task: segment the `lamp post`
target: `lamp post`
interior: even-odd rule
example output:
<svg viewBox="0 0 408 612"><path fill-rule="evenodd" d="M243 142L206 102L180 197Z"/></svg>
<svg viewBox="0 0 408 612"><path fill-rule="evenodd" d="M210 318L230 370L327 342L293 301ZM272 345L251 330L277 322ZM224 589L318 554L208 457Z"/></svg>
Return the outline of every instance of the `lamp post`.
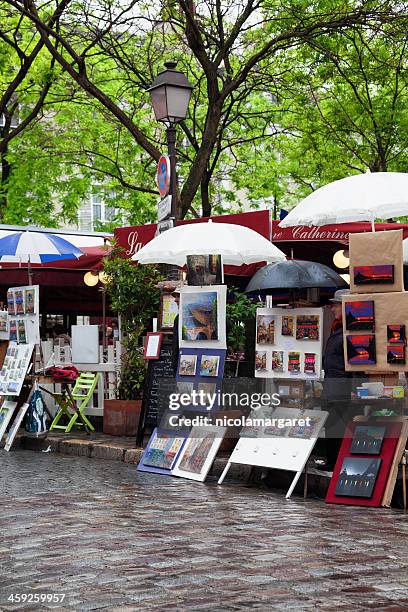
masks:
<svg viewBox="0 0 408 612"><path fill-rule="evenodd" d="M170 182L169 193L171 196L171 216L175 225L178 214L177 189L176 158L176 124L185 119L187 114L188 107L193 87L189 82L184 73L176 70L177 62L171 61L165 63L165 70L159 73L148 90L150 94L153 108L156 120L165 123L167 127L166 134L167 138L168 152L170 163Z"/></svg>

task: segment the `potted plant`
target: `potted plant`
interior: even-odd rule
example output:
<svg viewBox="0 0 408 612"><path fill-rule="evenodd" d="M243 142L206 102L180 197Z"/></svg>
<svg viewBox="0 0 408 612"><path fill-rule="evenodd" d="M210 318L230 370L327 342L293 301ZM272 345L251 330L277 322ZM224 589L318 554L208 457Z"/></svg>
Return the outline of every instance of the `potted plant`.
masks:
<svg viewBox="0 0 408 612"><path fill-rule="evenodd" d="M122 344L122 350L121 368L117 390L117 399L104 401L104 433L116 435L136 435L141 411L143 390L146 372L146 364L143 358L143 349L141 345L141 339L153 316L157 314L160 301L160 292L155 285L163 278L155 266L135 265L125 258L120 249L114 248L110 255L104 260L104 269L108 279L106 289L111 301L112 309L119 314L121 322Z"/></svg>

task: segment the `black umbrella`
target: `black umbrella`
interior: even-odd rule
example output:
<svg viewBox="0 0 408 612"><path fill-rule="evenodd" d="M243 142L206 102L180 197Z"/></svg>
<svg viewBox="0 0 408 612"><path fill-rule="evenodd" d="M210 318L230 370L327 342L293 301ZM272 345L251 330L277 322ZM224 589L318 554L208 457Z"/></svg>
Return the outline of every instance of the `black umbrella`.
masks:
<svg viewBox="0 0 408 612"><path fill-rule="evenodd" d="M314 262L299 260L286 260L286 261L270 264L263 267L257 271L250 281L245 290L246 293L263 291L271 289L294 289L317 288L347 288L348 284L339 274L325 265Z"/></svg>

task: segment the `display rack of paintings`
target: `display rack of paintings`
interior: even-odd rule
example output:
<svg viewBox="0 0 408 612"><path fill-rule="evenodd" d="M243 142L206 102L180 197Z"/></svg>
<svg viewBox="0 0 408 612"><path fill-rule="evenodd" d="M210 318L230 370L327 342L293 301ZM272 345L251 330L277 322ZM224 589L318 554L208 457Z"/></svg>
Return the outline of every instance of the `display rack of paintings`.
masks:
<svg viewBox="0 0 408 612"><path fill-rule="evenodd" d="M392 468L400 462L407 441L408 427L408 421L406 417L380 418L369 418L359 417L354 421L348 424L339 453L325 501L331 503L377 507L390 504L384 500L391 499L396 477L396 471Z"/></svg>
<svg viewBox="0 0 408 612"><path fill-rule="evenodd" d="M182 348L179 352L179 363L176 378L177 384L176 393L187 393L191 394L193 390L198 392L202 391L207 399L208 394L214 394L221 389L224 371L226 351L223 349L199 348ZM204 401L198 406L194 408L205 410L208 408L208 402ZM215 401L210 403L213 410L218 408L218 403Z"/></svg>
<svg viewBox="0 0 408 612"><path fill-rule="evenodd" d="M10 395L17 396L20 394L24 379L28 369L31 364L31 358L34 347L33 344L20 345L15 342L10 342L7 350L3 365L0 371L0 395Z"/></svg>
<svg viewBox="0 0 408 612"><path fill-rule="evenodd" d="M35 344L40 344L39 321L39 285L28 286L16 287L8 289L7 294L7 304L9 324L9 340L20 344L24 344L28 343Z"/></svg>
<svg viewBox="0 0 408 612"><path fill-rule="evenodd" d="M302 473L328 415L326 411L314 410L302 410L298 408L288 408L278 407L271 410L268 418L264 418L264 426L258 427L253 433L249 427L250 436L246 434L247 426L243 431L218 482L222 483L230 468L231 464L241 464L297 472L286 495L286 499L290 497ZM256 413L248 418L252 416L258 417Z"/></svg>
<svg viewBox="0 0 408 612"><path fill-rule="evenodd" d="M272 378L283 378L316 379L320 377L323 347L324 312L322 308L310 308L289 309L281 308L261 308L257 309L256 326L255 371L255 377Z"/></svg>

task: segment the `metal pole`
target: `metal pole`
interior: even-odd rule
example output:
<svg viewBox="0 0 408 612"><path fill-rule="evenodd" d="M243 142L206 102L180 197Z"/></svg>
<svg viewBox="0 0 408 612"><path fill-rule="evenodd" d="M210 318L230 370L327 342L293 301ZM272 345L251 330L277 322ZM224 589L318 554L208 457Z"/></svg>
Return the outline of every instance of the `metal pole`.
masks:
<svg viewBox="0 0 408 612"><path fill-rule="evenodd" d="M167 137L168 151L170 162L170 195L172 196L171 209L171 215L174 220L174 226L176 225L176 221L178 217L177 185L176 162L176 128L174 124L172 124L167 128L166 135Z"/></svg>

